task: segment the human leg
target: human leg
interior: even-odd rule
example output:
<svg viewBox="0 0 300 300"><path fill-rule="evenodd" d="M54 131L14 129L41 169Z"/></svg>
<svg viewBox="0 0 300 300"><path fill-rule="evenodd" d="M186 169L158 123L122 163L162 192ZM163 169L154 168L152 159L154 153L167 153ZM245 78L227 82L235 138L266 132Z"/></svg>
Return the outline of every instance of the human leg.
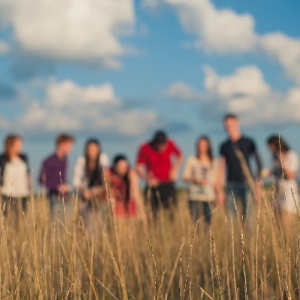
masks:
<svg viewBox="0 0 300 300"><path fill-rule="evenodd" d="M197 222L199 220L200 216L200 206L198 201L189 200L188 205L189 203L189 208L191 216L194 222Z"/></svg>

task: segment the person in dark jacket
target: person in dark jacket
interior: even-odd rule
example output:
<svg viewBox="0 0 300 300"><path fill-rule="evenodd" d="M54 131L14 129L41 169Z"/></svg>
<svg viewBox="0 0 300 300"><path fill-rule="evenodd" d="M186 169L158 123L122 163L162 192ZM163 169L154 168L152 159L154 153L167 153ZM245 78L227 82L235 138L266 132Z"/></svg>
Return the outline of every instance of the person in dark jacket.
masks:
<svg viewBox="0 0 300 300"><path fill-rule="evenodd" d="M0 192L2 200L2 209L5 215L6 215L9 210L11 210L18 212L21 207L24 212L27 206L27 202L30 192L30 174L28 160L26 155L22 153L23 144L22 137L18 135L8 135L5 140L5 144L4 151L0 156Z"/></svg>

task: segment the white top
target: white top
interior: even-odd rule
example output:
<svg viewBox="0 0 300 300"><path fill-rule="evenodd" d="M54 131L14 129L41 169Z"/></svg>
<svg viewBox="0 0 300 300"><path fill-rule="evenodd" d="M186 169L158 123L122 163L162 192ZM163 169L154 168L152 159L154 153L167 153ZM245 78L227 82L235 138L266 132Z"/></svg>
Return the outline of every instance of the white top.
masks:
<svg viewBox="0 0 300 300"><path fill-rule="evenodd" d="M5 168L3 176L3 184L1 188L1 194L6 196L18 198L19 197L27 197L29 194L29 181L26 162L25 163L21 158L17 157L10 161L5 164Z"/></svg>
<svg viewBox="0 0 300 300"><path fill-rule="evenodd" d="M85 175L85 157L83 156L79 156L75 164L73 175L73 186L76 188L82 188L87 187L87 181ZM105 153L101 153L100 156L99 165L105 168L109 167L110 162L109 161L108 155Z"/></svg>
<svg viewBox="0 0 300 300"><path fill-rule="evenodd" d="M276 182L276 198L280 208L288 212L297 214L297 210L296 205L299 210L300 204L298 190L298 186L297 182L295 178L291 179L284 178L282 173L282 165L290 171L297 172L299 163L298 155L294 151L290 150L284 155L282 155L282 164L281 166L281 162L279 158L274 157L273 162L273 174L275 178Z"/></svg>
<svg viewBox="0 0 300 300"><path fill-rule="evenodd" d="M299 161L297 153L291 150L289 150L286 154L282 156L282 163L285 168L293 172L297 172L299 163ZM283 179L282 174L282 167L280 159L276 158L274 158L273 161L273 174L276 179ZM288 180L296 180L294 179L285 179Z"/></svg>
<svg viewBox="0 0 300 300"><path fill-rule="evenodd" d="M217 171L217 163L215 160L212 162L207 161L207 162L200 161L196 156L190 156L187 160L184 170L183 175L183 179L190 179L199 181L204 180L207 182L203 185L193 183L189 183L188 189L189 195L189 199L195 201L214 201L216 196L214 186L216 181Z"/></svg>

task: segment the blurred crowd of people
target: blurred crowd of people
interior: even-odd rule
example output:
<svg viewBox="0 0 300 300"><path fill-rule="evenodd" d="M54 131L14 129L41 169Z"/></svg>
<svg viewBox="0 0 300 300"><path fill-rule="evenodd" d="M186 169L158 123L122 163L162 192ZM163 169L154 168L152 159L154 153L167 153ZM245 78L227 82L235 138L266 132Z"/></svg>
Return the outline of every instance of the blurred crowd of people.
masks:
<svg viewBox="0 0 300 300"><path fill-rule="evenodd" d="M120 153L113 158L111 164L107 154L102 151L100 140L90 139L86 142L83 153L76 161L71 185L67 180L68 158L73 146L74 138L68 134L61 134L56 139L54 153L45 158L40 169L38 182L46 190L51 214L55 217L76 195L80 203L80 213L84 221L88 222L90 213L96 210L109 199L113 204L113 211L116 217L125 218L145 217L145 204L151 207L152 213L155 219L161 209L167 211L172 219L177 206L177 197L176 182L179 178L179 170L183 160L183 153L176 143L163 131L157 131L151 140L142 144L138 150L135 164L132 168L125 154ZM273 166L271 170L263 170L259 154L253 139L245 136L241 133L238 117L231 113L223 118L223 124L229 138L221 144L218 157L214 156L210 138L204 135L198 138L195 145L195 154L185 159L182 177L188 188L188 205L192 219L196 222L202 217L208 225L212 220L214 205L225 205L232 215L240 214L243 221L251 220L254 200L259 200L262 178L268 176L273 176L276 195L275 208L278 212L283 226L287 226L290 219L297 214L299 207L298 187L296 178L298 169L298 156L281 136L277 135L270 136L266 142L272 156ZM27 156L23 152L21 135L8 135L5 140L4 150L0 157L0 190L3 214L7 215L8 211L26 211L27 202L32 192L30 168ZM145 182L143 198L140 192L139 178ZM251 169L252 161L256 164L255 173Z"/></svg>

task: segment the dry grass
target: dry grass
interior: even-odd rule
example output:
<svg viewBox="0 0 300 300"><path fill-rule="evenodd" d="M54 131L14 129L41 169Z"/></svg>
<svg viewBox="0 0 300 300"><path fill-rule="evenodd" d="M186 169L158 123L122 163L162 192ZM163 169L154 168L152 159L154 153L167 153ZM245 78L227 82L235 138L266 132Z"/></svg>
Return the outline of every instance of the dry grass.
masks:
<svg viewBox="0 0 300 300"><path fill-rule="evenodd" d="M47 200L37 196L31 200L26 215L20 215L17 221L11 216L7 218L0 216L0 299L200 299L300 299L300 219L296 220L291 232L283 233L278 223L273 207L272 193L263 193L263 200L256 205L254 220L251 230L247 230L240 219L233 219L226 215L222 208L215 208L212 228L207 228L202 220L195 226L192 222L187 209L185 193L181 191L179 207L173 222L162 213L157 223L150 219L147 225L137 220L117 220L109 213L105 218L101 212L91 214L90 224L86 227L78 216L77 202L74 198L71 207L67 207L60 220L49 220Z"/></svg>

